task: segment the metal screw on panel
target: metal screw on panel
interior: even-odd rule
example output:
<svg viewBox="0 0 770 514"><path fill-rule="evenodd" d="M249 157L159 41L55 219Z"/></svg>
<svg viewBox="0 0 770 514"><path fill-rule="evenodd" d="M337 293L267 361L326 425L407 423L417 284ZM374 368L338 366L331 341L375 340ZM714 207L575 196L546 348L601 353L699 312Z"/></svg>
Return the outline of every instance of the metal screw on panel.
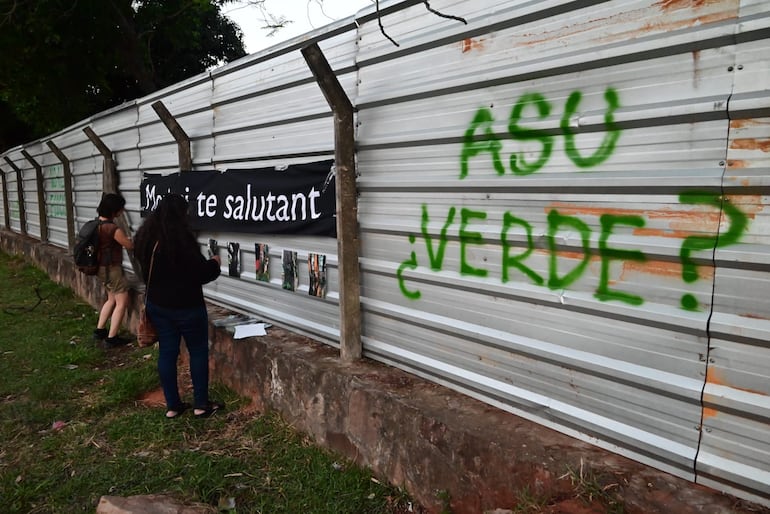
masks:
<svg viewBox="0 0 770 514"><path fill-rule="evenodd" d="M709 362L713 364L714 362L715 364L715 359L711 358L710 357Z"/></svg>
<svg viewBox="0 0 770 514"><path fill-rule="evenodd" d="M725 161L720 161L719 164L719 166L723 166L725 165Z"/></svg>
<svg viewBox="0 0 770 514"><path fill-rule="evenodd" d="M734 68L732 67L734 66L729 66L727 69L728 72L732 72Z"/></svg>
<svg viewBox="0 0 770 514"><path fill-rule="evenodd" d="M742 70L743 69L743 65L738 65L737 68L738 70Z"/></svg>
<svg viewBox="0 0 770 514"><path fill-rule="evenodd" d="M711 433L712 431L712 429L707 427L708 428L703 429L706 431L704 432Z"/></svg>

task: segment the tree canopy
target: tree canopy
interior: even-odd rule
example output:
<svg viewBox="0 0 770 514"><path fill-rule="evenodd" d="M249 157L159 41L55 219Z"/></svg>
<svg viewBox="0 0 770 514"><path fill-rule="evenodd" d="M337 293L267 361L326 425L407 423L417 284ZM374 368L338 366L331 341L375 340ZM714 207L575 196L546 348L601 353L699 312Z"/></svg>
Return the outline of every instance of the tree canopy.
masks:
<svg viewBox="0 0 770 514"><path fill-rule="evenodd" d="M188 78L218 64L245 56L240 28L222 13L222 7L233 0L0 0L0 151L56 131L96 113Z"/></svg>

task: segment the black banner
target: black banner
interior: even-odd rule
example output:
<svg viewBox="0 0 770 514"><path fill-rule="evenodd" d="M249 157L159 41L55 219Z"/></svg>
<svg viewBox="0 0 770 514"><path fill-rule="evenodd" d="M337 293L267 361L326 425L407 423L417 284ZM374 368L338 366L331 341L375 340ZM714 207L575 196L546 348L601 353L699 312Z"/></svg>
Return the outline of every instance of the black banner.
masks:
<svg viewBox="0 0 770 514"><path fill-rule="evenodd" d="M334 176L330 173L333 165L333 160L289 166L285 169L266 168L256 169L218 171L192 171L164 176L156 174L145 174L140 186L142 216L153 210L164 194L171 193L184 195L190 203L191 224L193 229L216 232L242 232L258 234L303 234L336 237L336 208Z"/></svg>

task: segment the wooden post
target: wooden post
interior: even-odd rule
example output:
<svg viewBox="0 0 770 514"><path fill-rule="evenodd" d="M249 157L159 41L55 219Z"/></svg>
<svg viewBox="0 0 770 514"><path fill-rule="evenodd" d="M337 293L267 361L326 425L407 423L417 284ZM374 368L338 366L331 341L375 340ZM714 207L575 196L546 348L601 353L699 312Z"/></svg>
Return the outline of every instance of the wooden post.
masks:
<svg viewBox="0 0 770 514"><path fill-rule="evenodd" d="M34 168L36 173L37 189L37 194L39 210L40 224L40 238L43 243L48 242L48 226L46 205L45 186L44 177L42 167L26 150L22 150L21 153Z"/></svg>
<svg viewBox="0 0 770 514"><path fill-rule="evenodd" d="M68 234L69 250L73 249L75 241L74 198L73 197L72 176L70 162L68 158L63 153L51 140L46 143L62 164L64 173L65 201L65 206L67 218L67 230Z"/></svg>
<svg viewBox="0 0 770 514"><path fill-rule="evenodd" d="M335 179L337 239L340 285L340 348L342 360L348 362L358 359L362 356L358 222L357 217L357 196L355 162L355 147L353 106L318 45L314 43L301 51L334 114L335 154L336 180Z"/></svg>
<svg viewBox="0 0 770 514"><path fill-rule="evenodd" d="M3 157L9 165L13 168L16 174L17 182L17 192L19 207L20 226L21 234L26 235L28 234L27 227L26 212L24 200L24 192L22 172L20 168L7 156Z"/></svg>
<svg viewBox="0 0 770 514"><path fill-rule="evenodd" d="M8 196L7 185L6 172L0 168L0 175L2 180L3 196L4 225L6 229L10 230L10 213L8 201L9 201Z"/></svg>
<svg viewBox="0 0 770 514"><path fill-rule="evenodd" d="M191 147L189 138L177 121L166 108L164 104L159 100L152 104L153 108L172 135L177 143L178 147L179 168L180 172L191 171L192 167Z"/></svg>
<svg viewBox="0 0 770 514"><path fill-rule="evenodd" d="M119 177L113 155L111 151L90 127L86 127L82 130L103 156L103 184L102 188L104 193L119 193Z"/></svg>

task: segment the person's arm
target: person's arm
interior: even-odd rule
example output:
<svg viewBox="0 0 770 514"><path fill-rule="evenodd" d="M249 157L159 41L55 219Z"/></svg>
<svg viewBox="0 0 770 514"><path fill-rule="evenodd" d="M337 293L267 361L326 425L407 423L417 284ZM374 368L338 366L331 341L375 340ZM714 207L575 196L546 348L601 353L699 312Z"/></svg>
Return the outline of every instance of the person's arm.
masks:
<svg viewBox="0 0 770 514"><path fill-rule="evenodd" d="M196 263L197 277L200 284L206 284L216 279L221 274L221 261L218 255L208 259L199 253L195 256Z"/></svg>
<svg viewBox="0 0 770 514"><path fill-rule="evenodd" d="M127 250L132 250L134 246L132 241L125 233L121 228L117 228L114 234L114 239L122 246Z"/></svg>

